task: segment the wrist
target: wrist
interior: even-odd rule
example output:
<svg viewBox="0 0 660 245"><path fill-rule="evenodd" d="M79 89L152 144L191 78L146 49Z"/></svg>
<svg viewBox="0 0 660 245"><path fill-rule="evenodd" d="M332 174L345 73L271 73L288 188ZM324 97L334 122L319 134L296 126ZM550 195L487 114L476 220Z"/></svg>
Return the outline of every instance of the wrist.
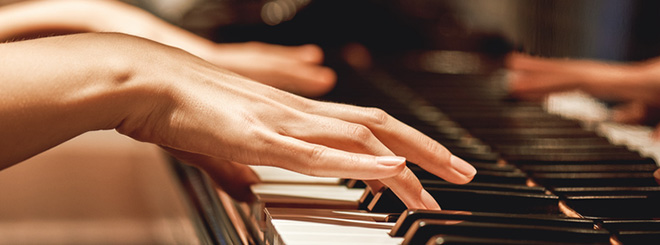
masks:
<svg viewBox="0 0 660 245"><path fill-rule="evenodd" d="M0 75L4 78L0 82L0 95L3 99L0 105L0 118L11 118L11 120L0 120L0 135L4 135L0 142L0 155L7 156L0 161L0 169L48 149L87 131L116 128L130 115L142 114L136 110L145 107L138 102L151 100L143 98L146 86L134 77L131 60L122 49L129 45L116 42L120 34L80 34L31 40L19 42L0 44Z"/></svg>

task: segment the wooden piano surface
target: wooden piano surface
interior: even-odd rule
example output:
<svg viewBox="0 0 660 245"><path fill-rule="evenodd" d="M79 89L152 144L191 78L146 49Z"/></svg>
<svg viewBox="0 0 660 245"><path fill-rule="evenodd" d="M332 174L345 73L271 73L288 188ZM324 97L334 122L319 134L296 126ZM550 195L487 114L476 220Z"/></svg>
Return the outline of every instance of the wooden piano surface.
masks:
<svg viewBox="0 0 660 245"><path fill-rule="evenodd" d="M0 171L0 244L199 244L204 242L198 234L199 221L195 219L190 206L167 160L157 147L132 140L113 131L101 131L87 133L10 168Z"/></svg>

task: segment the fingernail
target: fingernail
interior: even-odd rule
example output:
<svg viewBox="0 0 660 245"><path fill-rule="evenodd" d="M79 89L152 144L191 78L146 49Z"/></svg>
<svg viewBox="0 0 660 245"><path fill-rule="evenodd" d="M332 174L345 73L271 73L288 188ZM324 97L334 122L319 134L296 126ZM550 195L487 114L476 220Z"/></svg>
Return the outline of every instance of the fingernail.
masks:
<svg viewBox="0 0 660 245"><path fill-rule="evenodd" d="M389 166L398 166L402 164L405 164L406 159L405 157L395 156L378 156L380 157L376 157L377 163L382 165Z"/></svg>
<svg viewBox="0 0 660 245"><path fill-rule="evenodd" d="M452 155L450 159L450 164L451 162L452 167L465 176L470 178L476 175L477 171L474 167L462 159L456 156Z"/></svg>

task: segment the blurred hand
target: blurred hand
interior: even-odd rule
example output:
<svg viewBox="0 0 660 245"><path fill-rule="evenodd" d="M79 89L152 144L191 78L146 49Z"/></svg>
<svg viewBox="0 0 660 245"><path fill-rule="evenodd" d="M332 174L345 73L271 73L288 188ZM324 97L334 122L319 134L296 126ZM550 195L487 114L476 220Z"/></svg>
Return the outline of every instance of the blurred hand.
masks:
<svg viewBox="0 0 660 245"><path fill-rule="evenodd" d="M507 59L507 65L510 70L509 88L512 95L525 99L541 99L550 93L578 89L601 99L622 101L626 104L615 109L613 120L628 123L647 123L657 118L660 106L660 58L637 63L608 63L590 60L581 60L541 58L522 54L511 54ZM656 135L660 134L657 130Z"/></svg>
<svg viewBox="0 0 660 245"><path fill-rule="evenodd" d="M334 71L322 65L324 52L316 45L308 45L289 47L256 42L228 44L217 44L166 22L140 8L118 1L62 0L58 1L27 1L0 7L0 40L10 40L27 34L39 36L41 32L46 35L63 31L67 32L119 32L149 39L168 45L180 48L200 57L220 67L231 70L239 74L268 85L304 96L318 96L328 92L334 87L336 77Z"/></svg>
<svg viewBox="0 0 660 245"><path fill-rule="evenodd" d="M336 80L336 75L332 69L322 66L323 58L323 52L317 45L305 45L292 47L268 44L259 42L246 42L248 43L217 44L213 52L201 55L214 64L268 85L290 92L310 97L315 97L325 94L333 88Z"/></svg>

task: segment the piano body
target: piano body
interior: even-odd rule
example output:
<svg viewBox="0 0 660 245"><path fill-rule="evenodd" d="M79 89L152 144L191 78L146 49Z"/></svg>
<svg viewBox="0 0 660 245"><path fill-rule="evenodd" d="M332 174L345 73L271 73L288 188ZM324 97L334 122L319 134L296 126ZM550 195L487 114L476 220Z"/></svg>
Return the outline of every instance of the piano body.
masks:
<svg viewBox="0 0 660 245"><path fill-rule="evenodd" d="M380 108L431 137L479 169L474 181L465 185L452 185L409 163L426 188L439 202L443 211L408 210L388 189L372 192L359 180L308 177L268 168L255 168L265 182L253 188L260 200L255 204L237 203L213 185L202 172L162 156L158 150L144 145L119 149L127 155L99 154L105 161L82 159L87 164L71 164L76 169L95 169L91 172L54 170L48 163L70 154L67 147L89 147L88 141L132 144L100 133L85 135L54 150L65 153L48 153L0 173L1 189L10 190L0 206L4 229L0 229L0 243L124 243L213 244L640 244L660 239L660 187L654 177L660 146L647 138L649 127L628 127L606 122L607 105L578 93L559 94L543 102L518 101L507 96L503 56L514 49L543 56L628 60L647 59L655 49L647 32L650 11L643 1L489 1L485 0L337 1L252 0L248 1L199 1L172 21L214 40L228 42L255 40L284 44L316 43L325 49L327 64L338 72L338 86L320 99ZM25 179L32 167L46 174L60 172L60 178L35 180ZM49 192L43 185L54 185L51 196L31 197L27 191ZM142 167L129 167L147 161L158 170L150 173ZM63 190L62 180L83 189ZM110 170L99 170L92 164L105 162ZM216 15L227 12L240 13L223 19ZM88 176L88 183L68 180ZM42 202L47 206L23 204L32 201ZM102 182L103 176L117 177Z"/></svg>

